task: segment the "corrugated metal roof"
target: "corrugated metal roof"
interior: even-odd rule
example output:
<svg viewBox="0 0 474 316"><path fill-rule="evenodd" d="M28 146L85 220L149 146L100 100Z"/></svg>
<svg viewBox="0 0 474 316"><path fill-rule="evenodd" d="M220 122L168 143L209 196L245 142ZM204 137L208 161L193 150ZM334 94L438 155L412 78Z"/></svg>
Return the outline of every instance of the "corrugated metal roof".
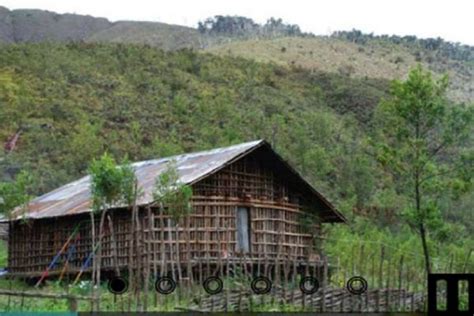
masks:
<svg viewBox="0 0 474 316"><path fill-rule="evenodd" d="M143 192L139 199L138 204L143 205L153 202L152 192L156 177L167 168L169 162L175 160L181 183L189 184L195 183L204 177L218 170L227 163L247 152L266 143L262 140L257 140L232 146L204 151L133 163L132 166L137 177L139 187ZM92 205L90 187L90 177L86 176L78 180L65 185L55 190L34 199L30 202L26 210L22 209L17 209L13 211L11 219L30 218L34 219L76 214L90 212Z"/></svg>
<svg viewBox="0 0 474 316"><path fill-rule="evenodd" d="M192 153L173 156L165 158L132 163L138 182L138 186L143 192L138 201L137 205L145 205L153 202L153 189L156 177L166 169L169 161L175 161L181 184L192 184L221 169L230 163L263 145L270 146L263 139L227 147ZM55 190L34 199L30 202L26 210L15 209L10 220L16 220L22 218L39 219L90 212L92 205L90 187L90 177L87 176L65 185ZM272 151L293 175L299 178L310 190L314 194L327 206L329 212L335 221L345 221L344 216L337 211L324 197L311 186L290 166L278 155Z"/></svg>

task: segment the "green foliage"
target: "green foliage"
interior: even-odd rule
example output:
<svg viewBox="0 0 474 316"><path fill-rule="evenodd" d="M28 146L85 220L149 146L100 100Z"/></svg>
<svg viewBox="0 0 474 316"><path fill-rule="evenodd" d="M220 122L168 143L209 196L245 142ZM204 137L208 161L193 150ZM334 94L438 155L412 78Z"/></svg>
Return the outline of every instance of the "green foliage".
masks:
<svg viewBox="0 0 474 316"><path fill-rule="evenodd" d="M184 216L190 213L192 209L190 204L190 200L192 196L192 190L190 186L185 184L182 184L179 179L179 175L174 161L170 161L167 166L166 170L161 173L155 180L155 184L153 192L153 196L155 201L163 205L165 212L177 221Z"/></svg>
<svg viewBox="0 0 474 316"><path fill-rule="evenodd" d="M396 35L373 35L373 33L367 34L363 33L359 30L354 29L350 31L338 31L333 33L331 37L344 39L353 42L361 44L365 44L370 41L377 40L381 40L409 47L417 50L422 48L429 52L434 50L438 55L461 61L473 61L474 55L472 47L458 43L448 42L440 38L432 38L422 39L412 35L405 36L401 37Z"/></svg>
<svg viewBox="0 0 474 316"><path fill-rule="evenodd" d="M0 241L0 266L3 267L7 266L8 262L8 246L6 241Z"/></svg>
<svg viewBox="0 0 474 316"><path fill-rule="evenodd" d="M104 45L85 43L4 45L0 51L0 139L5 141L20 127L24 128L15 151L7 155L0 153L0 175L5 182L17 177L19 170L29 170L34 180L28 193L34 195L45 193L86 173L89 162L106 150L113 157L129 157L134 160L150 159L233 144L259 138L266 138L278 152L349 218L349 226L337 225L327 231L328 242L324 246L332 257L341 256L341 271L351 269L351 249L356 245L385 243L400 255L416 253L416 260L410 263L414 275L422 275L422 259L416 249L420 246L416 234L404 225L400 214L390 222L382 215L368 215L365 220L352 213L353 209L376 208L401 210L413 203L413 195L406 190L412 179L404 177L407 160L400 157L414 154L406 145L399 152L393 149L406 143L405 121L411 122L410 107L404 102L404 117L395 120L393 104L398 97L390 98L373 111L382 98L388 97L387 80L350 78L328 73L320 73L256 62L239 58L221 57L189 51L165 52L150 47L127 45ZM444 224L440 226L433 219L428 242L436 271L444 271L449 258L443 249L457 257L454 271L460 272L467 253L473 246L474 222L472 188L472 144L464 125L473 106L449 105L444 106L443 118L436 123L428 122L432 127L428 140L452 142L432 164L430 158L425 167L427 176L439 174L422 189L435 203L423 205L435 219L441 217ZM425 89L426 75L421 75L425 92L419 97L436 96L423 113L436 109L443 99L439 90L445 83L441 82L433 89ZM156 182L164 188L171 188L177 173ZM128 184L116 191L125 191L127 201L134 197L133 186ZM395 85L392 91L403 95L407 89ZM453 142L449 138L462 134L463 142ZM174 302L167 302L165 309L173 309ZM474 271L470 262L466 271ZM181 203L181 209L186 210L186 203ZM393 264L400 258L393 256Z"/></svg>
<svg viewBox="0 0 474 316"><path fill-rule="evenodd" d="M105 207L109 207L117 203L125 203L129 205L133 202L135 195L135 188L136 180L134 171L127 161L121 166L117 166L114 159L106 153L98 160L93 160L89 168L89 173L91 177L91 191L93 199L93 208L96 212Z"/></svg>
<svg viewBox="0 0 474 316"><path fill-rule="evenodd" d="M0 213L8 216L13 209L18 206L25 207L32 197L28 190L31 188L32 182L32 178L30 174L25 171L21 171L17 176L15 180L11 182L0 182Z"/></svg>
<svg viewBox="0 0 474 316"><path fill-rule="evenodd" d="M472 137L473 108L460 106L450 107L445 97L447 85L447 76L436 81L431 77L431 73L424 70L420 66L411 71L406 82L394 81L391 92L392 97L380 104L376 121L380 134L380 143L375 144L378 160L393 177L398 195L406 197L406 203L398 205L406 222L420 233L422 239L426 238L425 231L443 230L443 218L440 206L441 198L452 191L460 192L472 182L472 157L464 159L462 153L471 151ZM458 177L458 169L463 169L462 178Z"/></svg>

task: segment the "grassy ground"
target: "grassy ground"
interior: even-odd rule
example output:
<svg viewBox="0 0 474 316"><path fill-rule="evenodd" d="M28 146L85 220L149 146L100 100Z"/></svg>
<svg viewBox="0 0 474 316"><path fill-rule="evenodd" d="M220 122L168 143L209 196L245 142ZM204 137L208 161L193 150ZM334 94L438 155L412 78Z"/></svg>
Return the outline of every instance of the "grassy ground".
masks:
<svg viewBox="0 0 474 316"><path fill-rule="evenodd" d="M8 257L7 242L3 240L0 240L0 267L5 267L7 264Z"/></svg>
<svg viewBox="0 0 474 316"><path fill-rule="evenodd" d="M201 286L188 287L179 289L179 285L174 293L167 295L159 295L154 291L150 289L148 297L148 311L178 311L186 309L197 304L195 298L207 296ZM64 299L23 298L17 297L0 296L0 312L5 311L33 311L37 312L52 311L68 311L70 308L68 301ZM100 311L120 311L137 310L136 300L133 294L130 290L126 293L122 295L114 295L109 292L107 288L107 284L104 282L101 287ZM84 281L73 287L55 282L50 282L39 289L38 292L45 293L66 293L77 295L86 296L90 295L90 286L89 282ZM304 311L302 307L289 304L282 304L274 300L271 295L267 295L261 300L255 301L248 307L253 311ZM9 289L19 291L36 291L33 287L28 285L21 281L0 280L0 289ZM88 301L79 301L77 308L78 311L91 311L91 303ZM236 288L236 284L226 279L224 289L229 289Z"/></svg>

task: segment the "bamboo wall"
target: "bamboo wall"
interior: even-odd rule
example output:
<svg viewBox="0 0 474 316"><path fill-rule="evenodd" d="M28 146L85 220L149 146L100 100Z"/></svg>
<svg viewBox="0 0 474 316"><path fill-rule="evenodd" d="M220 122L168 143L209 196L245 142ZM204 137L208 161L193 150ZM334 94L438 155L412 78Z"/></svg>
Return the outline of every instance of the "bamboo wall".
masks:
<svg viewBox="0 0 474 316"><path fill-rule="evenodd" d="M202 259L215 263L228 258L239 258L245 255L236 251L236 207L248 207L250 216L250 251L244 256L251 261L274 260L312 260L318 256L313 250L314 236L319 234L319 226L315 225L309 234L304 231L300 221L306 201L295 189L291 188L259 159L248 156L199 182L193 186L192 213L176 223L158 208L140 208L139 250L136 255L140 260L162 271L173 265L192 267L201 263ZM13 222L9 242L9 268L11 272L19 274L38 274L44 271L64 244L79 221L83 221L78 239L73 242L75 250L70 254L66 251L51 270L50 274L59 273L68 257L68 272L74 272L80 269L91 250L90 218L88 214L33 221L26 223ZM130 210L109 210L109 217L105 224L105 236L102 242L102 268L110 270L116 267L123 269L129 265L129 250L131 237L130 224ZM96 237L100 220L96 219Z"/></svg>

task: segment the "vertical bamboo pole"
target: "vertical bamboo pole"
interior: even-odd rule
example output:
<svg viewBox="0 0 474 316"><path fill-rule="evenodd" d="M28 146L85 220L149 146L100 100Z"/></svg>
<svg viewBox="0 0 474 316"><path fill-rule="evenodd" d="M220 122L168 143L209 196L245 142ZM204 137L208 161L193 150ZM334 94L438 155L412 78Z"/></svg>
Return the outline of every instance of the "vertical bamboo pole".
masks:
<svg viewBox="0 0 474 316"><path fill-rule="evenodd" d="M297 250L295 246L295 256L293 262L292 280L292 288L297 282L296 280L297 276L297 261L296 263L297 257ZM294 304L295 302L295 292L293 289L291 292L291 303Z"/></svg>
<svg viewBox="0 0 474 316"><path fill-rule="evenodd" d="M165 226L164 213L163 206L160 202L160 207L159 212L160 212L159 216L160 224L160 230L161 236L160 241L161 247L160 254L161 260L160 275L163 276L167 274L167 262L166 257L167 250L166 252L165 237Z"/></svg>
<svg viewBox="0 0 474 316"><path fill-rule="evenodd" d="M180 232L179 222L177 221L175 225L175 234L176 254L176 262L178 278L180 280L182 280L182 269L180 257L181 257L180 254L181 249L180 244L180 239L181 241L179 230Z"/></svg>
<svg viewBox="0 0 474 316"><path fill-rule="evenodd" d="M171 219L168 215L167 220L168 242L170 257L170 265L171 273L173 280L176 280L175 267L174 263L175 261L174 257L175 259L173 248L173 239L172 234L173 232L171 224Z"/></svg>
<svg viewBox="0 0 474 316"><path fill-rule="evenodd" d="M147 245L146 250L146 255L145 257L147 262L145 267L144 290L144 310L146 313L148 306L149 285L150 273L150 263L153 259L154 262L154 253L152 249L154 248L153 227L153 215L150 207L148 205L147 209L148 227L148 234L145 235L143 242Z"/></svg>
<svg viewBox="0 0 474 316"><path fill-rule="evenodd" d="M97 310L100 311L100 305L101 289L100 285L101 285L102 255L104 247L103 248L104 244L103 245L102 241L104 237L104 226L107 210L106 204L105 206L104 204L100 220L99 229L99 238L98 242L99 244L97 256L96 275L97 288L95 300Z"/></svg>
<svg viewBox="0 0 474 316"><path fill-rule="evenodd" d="M95 311L95 302L94 302L96 286L96 263L97 259L93 258L92 265L91 282L92 280L91 293L91 297L93 298L91 301L91 311ZM96 243L95 236L95 215L93 211L90 212L91 222L91 252L94 252Z"/></svg>
<svg viewBox="0 0 474 316"><path fill-rule="evenodd" d="M326 298L325 300L326 295L326 291L328 284L328 262L326 257L324 257L323 262L323 269L322 288L322 301L321 308L322 312L326 312Z"/></svg>
<svg viewBox="0 0 474 316"><path fill-rule="evenodd" d="M222 248L220 234L221 221L220 218L220 208L218 207L217 206L216 211L217 215L216 216L217 224L215 225L217 237L218 249L218 260L219 270L219 274L222 278L223 273L222 256L221 258L222 252Z"/></svg>
<svg viewBox="0 0 474 316"><path fill-rule="evenodd" d="M229 272L230 267L230 263L229 263L231 251L230 253L231 244L230 246L231 231L228 229L228 225L226 223L227 238L226 237L227 249L226 268L226 272L227 280L230 281L230 270ZM229 289L226 288L225 291L226 306L226 310L227 312L230 306L230 301L229 297L230 293Z"/></svg>
<svg viewBox="0 0 474 316"><path fill-rule="evenodd" d="M341 312L344 312L345 311L345 307L346 303L345 305L346 296L344 291L343 294L342 299ZM346 269L345 268L343 272L344 278L344 282L347 282L348 278Z"/></svg>
<svg viewBox="0 0 474 316"><path fill-rule="evenodd" d="M386 283L386 307L387 305L386 310L387 311L391 310L390 309L390 302L391 304L390 295L390 285L391 269L391 265L390 258L387 263L388 265L388 271Z"/></svg>
<svg viewBox="0 0 474 316"><path fill-rule="evenodd" d="M111 217L109 213L107 216L109 229L111 237L112 257L113 257L115 272L117 276L120 276L120 270L118 260L118 256L117 252L118 252L117 246L117 242L115 236L113 225L113 222Z"/></svg>
<svg viewBox="0 0 474 316"><path fill-rule="evenodd" d="M192 259L191 238L190 233L191 235L190 229L191 231L191 215L189 215L185 218L186 224L186 228L187 234L186 232L187 254L187 275L190 281L191 287L194 285L193 273L192 269L192 265L191 261Z"/></svg>
<svg viewBox="0 0 474 316"><path fill-rule="evenodd" d="M398 292L399 290L398 297L398 311L403 310L404 306L404 299L402 303L401 298L402 283L403 269L404 257L403 253L400 257L399 267L398 284Z"/></svg>
<svg viewBox="0 0 474 316"><path fill-rule="evenodd" d="M385 250L383 244L381 247L381 254L379 268L378 285L378 286L380 290L383 286L383 265L385 257Z"/></svg>
<svg viewBox="0 0 474 316"><path fill-rule="evenodd" d="M134 216L135 210L135 203L132 208L131 213L129 231L130 236L129 239L129 261L128 259L129 283L131 292L133 293L135 288L135 282L133 269L134 263L134 245L133 247L135 236L135 220ZM132 299L133 295L131 294L129 295L128 306L128 310L130 313L131 309Z"/></svg>

